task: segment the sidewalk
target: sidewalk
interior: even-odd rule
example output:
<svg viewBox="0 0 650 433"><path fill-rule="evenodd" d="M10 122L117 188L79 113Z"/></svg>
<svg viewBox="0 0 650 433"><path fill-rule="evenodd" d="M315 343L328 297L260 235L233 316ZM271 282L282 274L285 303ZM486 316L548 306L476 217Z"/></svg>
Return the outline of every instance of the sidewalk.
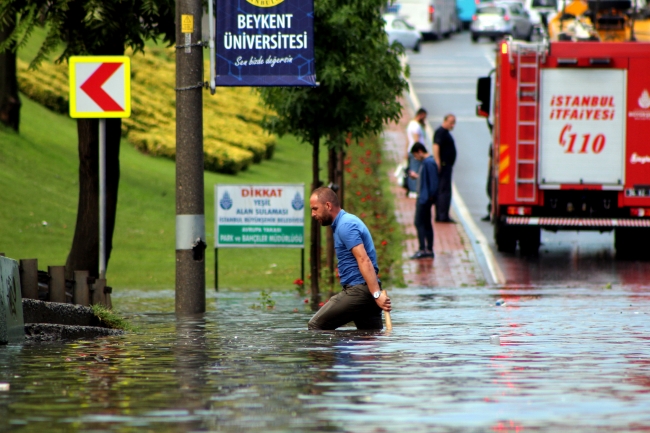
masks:
<svg viewBox="0 0 650 433"><path fill-rule="evenodd" d="M407 198L403 189L397 185L394 176L394 167L404 159L406 146L408 141L405 133L408 122L412 119L413 113L406 101L402 100L403 114L399 122L388 125L383 134L386 158L393 162L389 175L393 186L393 192L396 198L396 214L398 222L404 226L406 237L403 253L404 264L403 269L405 280L409 286L432 287L452 287L475 286L485 284L485 279L477 262L472 246L457 216L452 212L452 218L456 220L458 224L440 223L434 223L434 247L435 259L425 259L413 260L409 258L418 250L418 242L414 222L415 200Z"/></svg>

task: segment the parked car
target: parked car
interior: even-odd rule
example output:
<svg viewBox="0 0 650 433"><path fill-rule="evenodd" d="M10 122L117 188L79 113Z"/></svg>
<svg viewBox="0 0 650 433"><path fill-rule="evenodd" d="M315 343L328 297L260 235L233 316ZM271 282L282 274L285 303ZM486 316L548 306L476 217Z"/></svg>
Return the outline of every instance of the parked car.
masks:
<svg viewBox="0 0 650 433"><path fill-rule="evenodd" d="M414 26L407 22L404 17L393 14L385 14L383 17L386 23L385 28L390 43L397 41L407 49L411 49L415 52L419 52L421 44L422 38L421 32L417 31Z"/></svg>
<svg viewBox="0 0 650 433"><path fill-rule="evenodd" d="M558 0L525 0L525 7L528 11L531 17L533 24L540 24L547 28L549 18L553 17L559 10ZM539 17L536 20L535 14Z"/></svg>
<svg viewBox="0 0 650 433"><path fill-rule="evenodd" d="M416 30L420 31L424 35L436 39L449 36L450 34L458 31L460 27L460 22L457 15L456 0L395 0L387 9L407 19L414 25Z"/></svg>
<svg viewBox="0 0 650 433"><path fill-rule="evenodd" d="M522 4L516 1L508 2L482 3L477 7L477 11L470 28L472 41L477 42L480 37L488 37L493 40L509 35L516 39L523 39L530 40L533 32L533 24L531 23L529 14L525 11Z"/></svg>

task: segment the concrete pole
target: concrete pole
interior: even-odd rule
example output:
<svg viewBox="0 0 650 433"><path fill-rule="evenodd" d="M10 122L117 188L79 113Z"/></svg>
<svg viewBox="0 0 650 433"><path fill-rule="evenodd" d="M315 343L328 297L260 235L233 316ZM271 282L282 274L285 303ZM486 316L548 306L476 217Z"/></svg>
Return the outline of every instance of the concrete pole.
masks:
<svg viewBox="0 0 650 433"><path fill-rule="evenodd" d="M203 79L203 51L201 45L201 20L203 12L201 0L176 0L176 190L176 281L175 310L177 315L187 315L205 312L205 265L204 254L206 245L204 211L202 97Z"/></svg>

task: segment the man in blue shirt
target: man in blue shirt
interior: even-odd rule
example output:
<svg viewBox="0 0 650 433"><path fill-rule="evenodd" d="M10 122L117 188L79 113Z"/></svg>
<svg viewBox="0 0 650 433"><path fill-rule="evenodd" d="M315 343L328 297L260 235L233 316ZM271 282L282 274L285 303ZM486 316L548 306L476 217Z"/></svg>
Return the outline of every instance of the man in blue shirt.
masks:
<svg viewBox="0 0 650 433"><path fill-rule="evenodd" d="M416 160L421 161L420 171L414 176L417 180L417 196L414 223L417 230L419 243L419 250L410 258L415 259L434 258L433 248L434 234L432 222L432 214L431 209L436 200L438 193L438 168L433 156L429 155L424 145L420 143L415 143L411 149L411 153Z"/></svg>
<svg viewBox="0 0 650 433"><path fill-rule="evenodd" d="M320 187L313 192L310 198L311 216L323 226L332 225L335 250L338 261L339 275L343 290L328 301L309 321L308 328L314 330L333 330L353 321L359 330L374 330L383 328L381 313L382 309L390 313L391 303L385 292L381 291L380 282L377 276L379 270L377 265L376 252L370 232L364 223L357 217L342 210L337 194L328 187Z"/></svg>

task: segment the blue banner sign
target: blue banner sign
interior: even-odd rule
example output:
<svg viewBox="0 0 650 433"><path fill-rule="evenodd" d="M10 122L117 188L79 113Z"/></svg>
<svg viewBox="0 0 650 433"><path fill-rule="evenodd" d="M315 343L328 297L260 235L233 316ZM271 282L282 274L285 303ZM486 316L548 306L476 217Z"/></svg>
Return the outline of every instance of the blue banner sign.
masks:
<svg viewBox="0 0 650 433"><path fill-rule="evenodd" d="M217 21L216 44L217 48L216 79L216 86L316 86L314 58L313 17L313 0L217 0Z"/></svg>

